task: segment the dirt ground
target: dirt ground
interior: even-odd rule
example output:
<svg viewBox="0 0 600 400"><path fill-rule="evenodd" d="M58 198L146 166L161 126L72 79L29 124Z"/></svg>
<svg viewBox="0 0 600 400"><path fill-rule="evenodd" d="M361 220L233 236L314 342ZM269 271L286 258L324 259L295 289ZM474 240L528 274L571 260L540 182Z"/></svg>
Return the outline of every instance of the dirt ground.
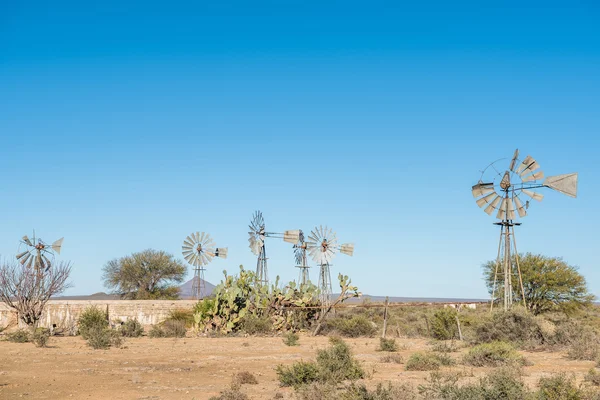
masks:
<svg viewBox="0 0 600 400"><path fill-rule="evenodd" d="M301 336L299 346L291 347L284 345L280 337L260 337L153 339L147 337L128 339L122 349L94 350L88 347L80 337L52 337L48 348L38 349L32 343L21 344L0 341L0 399L26 398L39 399L207 399L229 386L233 373L249 370L257 376L259 385L244 385L242 390L253 399L273 399L276 393L281 393L284 399L294 398L291 388L280 388L274 368L278 364L290 364L301 359L313 360L317 349L326 347L329 340L325 337ZM380 341L376 338L347 339L358 359L362 360L367 371L372 373L372 378L365 380L368 386L387 381L398 382L404 381L416 385L424 382L429 373L404 371L404 365L378 362L383 353L375 351ZM558 372L575 373L580 380L595 362L567 360L562 353L538 352L534 353L522 352L534 365L525 368L525 381L533 387L540 376ZM420 339L396 339L402 348L399 352L406 360L412 352L429 349L428 341ZM486 369L466 367L459 364L449 369L471 372L476 376L486 373ZM450 353L454 357L459 358L461 353Z"/></svg>

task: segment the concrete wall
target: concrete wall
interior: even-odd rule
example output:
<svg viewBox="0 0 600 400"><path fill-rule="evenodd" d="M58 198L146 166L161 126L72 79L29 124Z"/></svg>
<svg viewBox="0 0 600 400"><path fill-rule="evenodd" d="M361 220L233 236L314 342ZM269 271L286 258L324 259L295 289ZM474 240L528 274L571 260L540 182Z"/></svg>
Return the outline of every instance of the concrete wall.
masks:
<svg viewBox="0 0 600 400"><path fill-rule="evenodd" d="M47 304L43 314L40 326L51 327L54 323L57 327L64 328L74 327L81 312L89 306L96 306L103 310L108 309L110 321L119 320L123 321L136 318L140 323L147 326L156 324L166 319L172 310L181 309L191 309L197 301L193 300L51 300ZM16 314L5 304L0 302L0 328L16 323Z"/></svg>

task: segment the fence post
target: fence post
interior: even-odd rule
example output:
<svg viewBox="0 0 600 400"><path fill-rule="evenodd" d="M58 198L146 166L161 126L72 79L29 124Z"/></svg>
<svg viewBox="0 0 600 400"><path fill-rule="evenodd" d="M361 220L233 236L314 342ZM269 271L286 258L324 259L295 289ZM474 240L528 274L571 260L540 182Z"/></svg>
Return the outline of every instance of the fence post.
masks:
<svg viewBox="0 0 600 400"><path fill-rule="evenodd" d="M386 296L385 302L384 315L383 327L382 338L384 338L385 340L386 334L388 317L388 313L389 297Z"/></svg>

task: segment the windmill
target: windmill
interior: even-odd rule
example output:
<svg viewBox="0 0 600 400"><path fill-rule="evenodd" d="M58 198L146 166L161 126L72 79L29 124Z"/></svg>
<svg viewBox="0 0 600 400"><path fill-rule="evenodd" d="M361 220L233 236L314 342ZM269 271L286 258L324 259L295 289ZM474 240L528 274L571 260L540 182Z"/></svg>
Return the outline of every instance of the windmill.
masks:
<svg viewBox="0 0 600 400"><path fill-rule="evenodd" d="M265 241L266 237L280 238L289 243L295 244L299 241L300 230L288 230L283 233L267 232L263 216L260 211L255 211L249 226L249 246L251 250L257 257L257 270L256 268L257 281L262 285L268 284L268 276L267 261Z"/></svg>
<svg viewBox="0 0 600 400"><path fill-rule="evenodd" d="M215 244L209 234L204 232L196 232L187 236L183 243L182 250L182 254L188 263L194 267L194 277L192 283L192 294L195 299L200 299L207 295L206 291L204 276L205 266L212 261L213 257L227 258L228 248L215 248Z"/></svg>
<svg viewBox="0 0 600 400"><path fill-rule="evenodd" d="M492 294L491 308L493 306L499 268L504 279L504 310L509 309L512 305L513 299L512 280L516 270L523 299L525 303L523 286L519 263L514 227L522 224L515 219L525 217L530 204L530 200L522 196L541 202L544 196L533 189L550 188L573 198L577 197L577 189L578 173L572 173L548 177L543 180L544 174L536 160L529 155L522 161L518 160L519 154L518 148L507 166L505 163L507 159L501 159L494 162L484 169L478 183L472 187L472 193L478 206L491 216L496 211L496 218L501 221L493 223L501 227Z"/></svg>
<svg viewBox="0 0 600 400"><path fill-rule="evenodd" d="M331 262L337 251L352 257L355 245L350 243L338 245L336 234L326 226L324 228L320 226L312 231L308 237L307 248L310 255L313 259L320 267L318 288L320 289L321 302L323 306L330 305L332 290L330 270Z"/></svg>
<svg viewBox="0 0 600 400"><path fill-rule="evenodd" d="M299 275L299 285L304 285L309 282L309 267L307 263L307 244L305 241L304 233L301 229L299 232L299 239L297 243L293 246L296 266L300 270Z"/></svg>
<svg viewBox="0 0 600 400"><path fill-rule="evenodd" d="M19 252L15 258L23 265L26 265L28 269L33 266L39 271L44 270L44 272L49 270L54 261L54 254L60 254L61 249L64 238L60 238L49 245L40 238L35 238L35 230L31 239L26 235L22 237L19 248ZM24 251L21 251L24 245Z"/></svg>

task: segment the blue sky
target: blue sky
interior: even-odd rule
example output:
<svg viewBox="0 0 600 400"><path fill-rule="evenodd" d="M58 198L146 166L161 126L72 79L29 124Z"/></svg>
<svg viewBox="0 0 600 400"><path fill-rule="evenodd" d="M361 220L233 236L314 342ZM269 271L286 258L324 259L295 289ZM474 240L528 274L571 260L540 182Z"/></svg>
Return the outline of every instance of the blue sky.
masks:
<svg viewBox="0 0 600 400"><path fill-rule="evenodd" d="M341 241L356 243L355 257L337 256L331 271L347 273L364 293L395 296L486 297L480 265L495 256L498 232L494 220L476 207L470 189L486 165L519 149L539 160L547 176L576 171L581 175L577 200L547 191L544 201L533 205L518 232L519 250L561 257L580 268L594 294L600 295L600 273L597 267L599 174L600 84L600 7L593 1L535 2L499 2L483 8L480 2L226 2L161 3L105 1L100 5L64 2L0 5L0 254L6 258L16 254L20 237L34 230L47 241L66 236L61 259L73 261L73 287L67 294L86 294L102 291L101 268L110 259L148 248L164 249L179 256L182 239L194 230L211 232L218 245L229 246L229 259L213 261L207 272L208 281L219 282L223 268L234 272L240 264L253 269L256 262L247 245L247 225L254 210L262 209L269 230L301 229L308 231L317 224L333 227ZM289 280L297 277L290 245L274 239L267 243L270 275Z"/></svg>

